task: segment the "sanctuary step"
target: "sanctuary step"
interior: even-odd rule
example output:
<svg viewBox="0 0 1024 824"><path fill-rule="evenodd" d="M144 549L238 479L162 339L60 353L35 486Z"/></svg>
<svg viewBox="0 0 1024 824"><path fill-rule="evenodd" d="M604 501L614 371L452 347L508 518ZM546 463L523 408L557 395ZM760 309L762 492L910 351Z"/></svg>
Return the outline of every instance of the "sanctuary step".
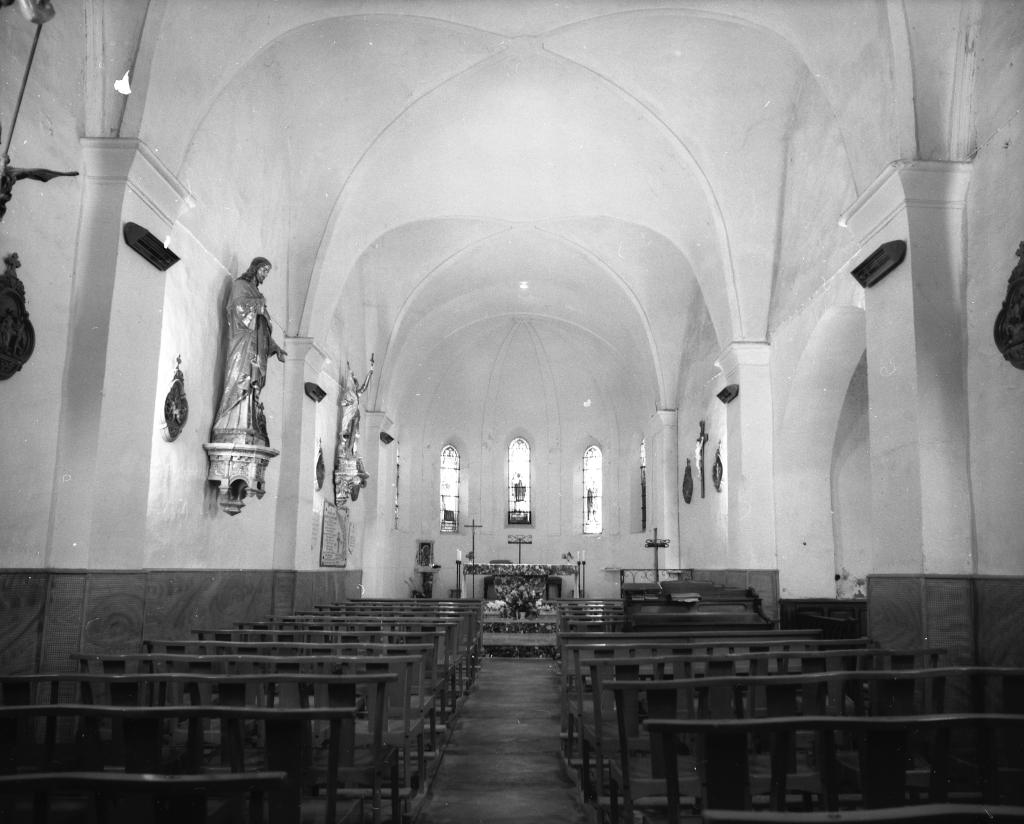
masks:
<svg viewBox="0 0 1024 824"><path fill-rule="evenodd" d="M508 618L485 613L482 627L483 633L483 653L485 657L518 658L547 658L556 659L558 655L558 647L556 634L557 619L554 613L522 618Z"/></svg>

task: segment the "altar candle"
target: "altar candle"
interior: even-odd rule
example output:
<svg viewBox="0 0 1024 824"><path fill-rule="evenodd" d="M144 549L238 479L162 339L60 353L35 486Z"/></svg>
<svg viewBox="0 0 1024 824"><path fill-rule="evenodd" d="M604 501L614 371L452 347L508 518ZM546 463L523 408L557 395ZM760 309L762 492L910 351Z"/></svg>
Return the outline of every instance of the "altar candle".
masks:
<svg viewBox="0 0 1024 824"><path fill-rule="evenodd" d="M586 563L586 553L585 549L580 551L580 559L582 563Z"/></svg>
<svg viewBox="0 0 1024 824"><path fill-rule="evenodd" d="M457 549L456 552L456 558L457 562L461 562L462 560L462 553L461 549Z"/></svg>

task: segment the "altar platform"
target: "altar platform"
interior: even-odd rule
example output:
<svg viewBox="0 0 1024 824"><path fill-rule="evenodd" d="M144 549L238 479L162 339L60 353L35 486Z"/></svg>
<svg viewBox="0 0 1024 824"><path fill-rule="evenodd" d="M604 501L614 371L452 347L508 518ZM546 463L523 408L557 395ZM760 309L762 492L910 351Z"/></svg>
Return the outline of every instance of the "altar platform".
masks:
<svg viewBox="0 0 1024 824"><path fill-rule="evenodd" d="M478 597L485 597L483 623L484 656L523 658L558 658L557 612L548 599L548 581L555 576L563 579L563 598L578 591L575 580L580 568L574 564L554 564L472 563L463 566L463 592L471 596L475 588ZM485 596L489 584L492 592Z"/></svg>
<svg viewBox="0 0 1024 824"><path fill-rule="evenodd" d="M485 607L483 622L483 653L485 657L520 658L558 658L557 633L557 619L554 611L543 611L536 616L523 618L511 618L503 617L498 609L489 610Z"/></svg>

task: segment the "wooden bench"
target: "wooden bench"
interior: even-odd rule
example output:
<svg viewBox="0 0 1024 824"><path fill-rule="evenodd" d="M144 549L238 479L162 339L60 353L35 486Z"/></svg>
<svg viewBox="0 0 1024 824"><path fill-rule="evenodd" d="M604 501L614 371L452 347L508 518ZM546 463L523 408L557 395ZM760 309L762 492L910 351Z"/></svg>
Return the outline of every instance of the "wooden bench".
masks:
<svg viewBox="0 0 1024 824"><path fill-rule="evenodd" d="M870 810L858 810L823 812L762 812L709 810L704 812L701 819L704 824L906 824L910 822L929 824L982 824L989 821L995 824L1021 824L1024 820L1024 807L1004 805L948 804L925 804L906 807L877 808Z"/></svg>
<svg viewBox="0 0 1024 824"><path fill-rule="evenodd" d="M751 763L759 741L767 741L771 806L780 812L784 807L789 769L787 754L790 740L799 733L813 733L818 741L813 768L820 782L822 803L827 811L837 810L842 793L849 804L851 795L840 779L856 776L857 805L867 808L901 806L918 790L907 785L909 755L926 751L929 759L927 801L944 804L955 791L975 795L981 803L1021 803L1020 769L1024 755L1018 742L1024 731L1024 715L994 714L933 714L902 716L808 716L741 719L651 719L643 723L651 738L652 754L660 751L667 788L668 820L678 820L680 809L679 755L683 736L687 751L696 752L704 809L750 809ZM964 731L972 746L971 758L958 766L970 769L966 777L952 771L949 741L953 732ZM918 749L910 735L925 736L926 750ZM852 769L843 769L845 756L853 759ZM847 742L845 754L840 751L840 742Z"/></svg>
<svg viewBox="0 0 1024 824"><path fill-rule="evenodd" d="M64 673L0 676L0 702L4 705L41 705L67 703L133 707L150 706L260 707L286 710L314 707L358 707L359 718L342 726L344 746L338 766L336 792L339 799L369 800L374 819L379 821L382 798L391 796L393 817L400 814L402 792L399 777L398 749L384 740L387 691L399 681L396 674L388 672L339 675L284 673L225 675L150 672L125 674ZM218 741L227 762L237 761L244 750L243 727L231 720ZM48 724L42 738L51 747L59 734L55 724ZM193 729L190 734L198 737L200 733Z"/></svg>
<svg viewBox="0 0 1024 824"><path fill-rule="evenodd" d="M312 779L312 754L306 745L309 723L316 721L326 724L323 821L338 821L337 771L345 748L342 724L355 722L357 706L290 709L212 706L128 707L62 703L0 707L0 775L33 777L23 792L12 777L3 786L5 795L24 795L31 791L34 810L46 810L54 797L43 790L47 773L62 773L59 788L85 790L102 810L113 800L95 774L103 771L124 778L122 786L152 803L162 798L181 814L176 802L187 802L190 812L206 802L197 793L224 792L248 796L251 810L260 793L266 792L270 824L298 824L303 806L303 787ZM261 743L255 756L242 755L231 762L230 771L206 765L203 752L210 730L226 731L257 724ZM53 731L59 719L67 719L76 729L66 740ZM254 760L261 763L248 778L243 774ZM188 728L183 738L173 734L182 722ZM202 722L217 722L203 732ZM103 732L110 727L109 739Z"/></svg>
<svg viewBox="0 0 1024 824"><path fill-rule="evenodd" d="M864 648L848 649L844 648L818 649L816 640L783 640L768 643L769 648L778 644L779 650L764 651L764 644L731 637L723 648L717 640L709 644L707 640L630 644L626 642L576 642L566 645L560 671L561 679L560 701L562 738L565 757L571 761L574 757L579 718L585 697L575 686L584 678L585 662L591 659L654 656L689 656L689 667L685 676L750 673L799 672L857 669L905 669L939 665L946 653L945 649L931 647L913 650L891 650Z"/></svg>
<svg viewBox="0 0 1024 824"><path fill-rule="evenodd" d="M606 739L590 746L598 752L618 757L609 764L608 801L612 820L617 822L620 797L628 821L638 797L646 797L646 805L665 805L667 791L660 760L640 731L640 720L660 718L744 718L805 715L898 715L945 712L947 679L961 675L962 669L927 668L918 670L872 670L698 678L672 677L673 671L687 673L685 658L670 663L639 681L615 660L590 662L591 680L605 692L605 700L591 704L593 717L583 730ZM788 760L795 767L801 749L795 741ZM609 724L606 717L613 706L614 722ZM1001 678L1005 671L991 672L992 679ZM689 794L695 789L691 781Z"/></svg>
<svg viewBox="0 0 1024 824"><path fill-rule="evenodd" d="M10 775L0 774L0 819L9 824L20 822L46 822L52 820L59 807L73 806L90 819L102 824L122 820L207 822L210 815L209 802L211 798L242 796L246 804L248 824L261 824L265 819L264 807L267 793L282 791L288 776L283 770L243 773L191 774L162 774L78 770L73 771L32 771ZM126 796L142 803L133 807L130 816L115 816L117 803ZM64 810L61 819L71 812Z"/></svg>
<svg viewBox="0 0 1024 824"><path fill-rule="evenodd" d="M300 673L347 674L393 672L398 676L397 686L386 695L385 741L399 748L401 767L401 795L407 798L426 788L426 735L435 733L431 725L433 698L424 690L422 653L404 654L396 647L394 654L376 655L272 655L153 653L95 654L75 653L70 658L78 661L83 671L115 673L133 671L226 674L269 673Z"/></svg>

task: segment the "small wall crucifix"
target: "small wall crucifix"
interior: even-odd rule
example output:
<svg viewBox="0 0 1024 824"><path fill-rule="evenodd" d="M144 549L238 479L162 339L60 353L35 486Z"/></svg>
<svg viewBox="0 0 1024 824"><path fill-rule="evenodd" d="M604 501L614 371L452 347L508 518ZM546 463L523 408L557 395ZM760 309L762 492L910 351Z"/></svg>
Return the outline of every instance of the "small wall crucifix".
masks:
<svg viewBox="0 0 1024 824"><path fill-rule="evenodd" d="M695 456L696 469L700 482L700 490L701 498L705 498L705 486L704 455L705 445L709 439L705 427L705 421L701 419L699 434L696 441Z"/></svg>

